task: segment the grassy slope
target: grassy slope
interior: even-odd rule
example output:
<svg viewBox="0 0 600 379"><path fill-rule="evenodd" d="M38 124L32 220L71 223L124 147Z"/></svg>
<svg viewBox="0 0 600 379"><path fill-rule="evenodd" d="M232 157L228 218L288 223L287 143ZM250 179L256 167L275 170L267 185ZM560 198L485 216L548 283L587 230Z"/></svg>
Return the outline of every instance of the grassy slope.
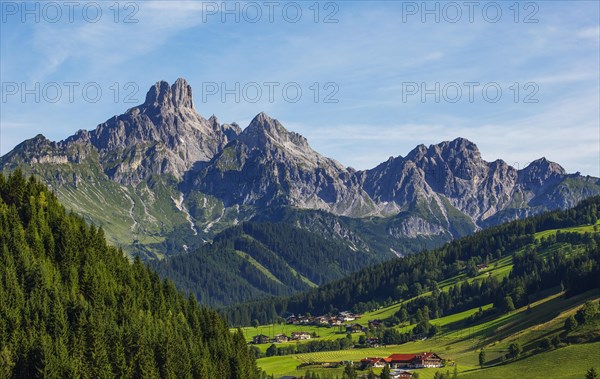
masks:
<svg viewBox="0 0 600 379"><path fill-rule="evenodd" d="M235 249L235 253L239 255L241 257L247 260L268 278L274 281L279 284L283 285L283 283L276 277L265 267L253 258L247 254L241 251Z"/></svg>
<svg viewBox="0 0 600 379"><path fill-rule="evenodd" d="M328 340L333 340L345 337L346 335L344 326L341 333L339 327L330 327L332 328L324 327L312 326L269 324L271 325L262 325L257 328L251 327L246 327L242 328L245 337L248 342L252 340L252 337L258 334L263 334L272 337L279 334L284 334L288 336L293 332L300 332L300 331L312 333L317 333L319 339ZM256 345L264 352L271 344L264 344ZM297 342L285 343L277 344L278 347L295 344ZM356 338L357 340L361 333L355 333Z"/></svg>
<svg viewBox="0 0 600 379"><path fill-rule="evenodd" d="M299 375L307 369L295 370L299 364L309 362L337 362L345 360L357 361L368 356L385 356L395 353L412 353L422 351L435 351L444 358L457 363L461 377L477 378L514 377L524 370L525 374L520 377L582 377L586 370L594 364L592 357L600 357L600 342L564 346L552 351L534 354L542 338L561 334L565 318L572 313L587 300L599 300L600 292L596 290L566 299L554 290L540 295L538 301L532 303L529 311L525 306L512 312L474 325L466 326L462 321L478 310L473 309L431 321L442 328L442 333L430 340L411 342L403 345L366 349L357 349L329 352L322 352L263 358L258 361L259 366L268 373L278 375ZM472 281L491 275L501 278L508 275L512 267L511 257L507 256L492 264L477 277L468 279L462 276L439 283L440 289L445 290L458 281L465 280ZM388 307L365 313L358 322L365 323L370 319L384 319L391 316L399 309L401 302ZM525 358L502 365L502 357L507 353L508 345L516 340L523 346ZM324 338L341 338L343 334L335 334L337 328L300 327L312 333L313 329ZM478 368L478 350L485 348L489 364L495 366L482 369ZM290 332L299 328L295 326L278 326L273 333L261 331L267 335ZM421 378L432 378L438 369L423 369L419 371ZM342 374L340 369L311 368L312 371L334 374ZM594 232L593 226L569 228L569 231ZM582 364L580 360L566 359L577 354L586 354ZM543 252L544 256L561 247L559 243ZM537 233L535 237L540 238L556 232L556 230ZM413 326L400 326L401 331L406 331ZM260 346L263 352L269 344ZM552 364L560 359L561 365ZM532 370L528 365L535 365ZM454 370L451 366L445 369ZM482 308L490 308L491 304ZM355 334L355 339L361 334Z"/></svg>
<svg viewBox="0 0 600 379"><path fill-rule="evenodd" d="M500 280L509 274L512 267L512 259L510 256L506 256L492 263L488 269L482 270L480 274L473 278L467 278L465 274L437 283L441 291L448 291L450 287L460 281L467 281L471 282L475 280L480 280L490 275L496 277ZM408 300L401 301L386 307L363 314L363 318L367 320L372 319L385 319L394 315L400 308L402 304L414 299L406 299ZM419 296L426 296L431 295L431 292L425 292Z"/></svg>
<svg viewBox="0 0 600 379"><path fill-rule="evenodd" d="M434 320L443 330L441 334L430 340L412 342L401 345L367 349L353 349L340 351L299 354L279 357L262 358L258 362L259 366L267 372L276 375L298 375L305 370L295 370L299 364L309 362L336 362L344 360L352 360L357 361L368 356L387 356L393 353L413 353L421 351L435 351L445 359L457 364L460 372L473 378L505 376L512 377L518 375L522 367L522 362L547 362L538 368L541 377L564 377L561 375L557 376L551 371L555 369L551 355L560 355L564 348L568 356L569 351L585 351L589 355L597 357L600 353L600 342L566 346L538 354L533 354L541 339L562 333L563 320L586 301L591 299L597 301L600 297L600 292L592 291L566 300L556 293L534 303L529 311L524 307L506 315L486 321L473 326L456 326L457 322L475 312L476 309ZM520 342L528 356L520 360L503 365L501 357L507 353L508 344L516 341ZM560 373L572 372L581 374L594 365L592 361L582 366L576 361L561 363ZM478 350L485 348L489 364L499 365L482 369L478 367ZM419 371L421 378L432 378L438 369L424 369ZM320 371L333 374L342 374L340 369L316 369ZM452 371L453 367L444 368Z"/></svg>
<svg viewBox="0 0 600 379"><path fill-rule="evenodd" d="M508 365L503 365L485 369L466 372L459 377L462 379L474 379L478 378L495 379L504 379L518 376L522 378L538 379L557 378L565 379L572 378L584 378L587 370L591 367L599 368L600 342L593 343L567 346L541 354L531 356L514 362Z"/></svg>

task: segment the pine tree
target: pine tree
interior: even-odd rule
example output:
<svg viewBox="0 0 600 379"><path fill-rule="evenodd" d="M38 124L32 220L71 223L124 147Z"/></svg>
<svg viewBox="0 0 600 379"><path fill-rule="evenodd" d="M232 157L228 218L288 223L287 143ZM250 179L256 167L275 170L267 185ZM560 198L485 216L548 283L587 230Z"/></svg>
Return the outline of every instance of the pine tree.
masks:
<svg viewBox="0 0 600 379"><path fill-rule="evenodd" d="M342 379L357 379L358 377L356 372L352 364L350 363L349 363L345 365L344 370L342 377Z"/></svg>
<svg viewBox="0 0 600 379"><path fill-rule="evenodd" d="M482 349L479 354L479 364L482 369L485 364L486 362L486 354L484 350Z"/></svg>
<svg viewBox="0 0 600 379"><path fill-rule="evenodd" d="M3 378L7 378L12 377L12 371L15 365L12 352L7 348L9 347L5 346L0 350L0 376Z"/></svg>
<svg viewBox="0 0 600 379"><path fill-rule="evenodd" d="M574 330L578 325L578 324L574 316L572 315L571 315L565 320L564 327L567 332L570 332Z"/></svg>
<svg viewBox="0 0 600 379"><path fill-rule="evenodd" d="M516 342L509 344L509 353L512 358L519 358L522 352L522 348L520 344L521 343Z"/></svg>
<svg viewBox="0 0 600 379"><path fill-rule="evenodd" d="M382 370L381 374L380 375L380 379L391 379L391 371L389 365L386 364Z"/></svg>

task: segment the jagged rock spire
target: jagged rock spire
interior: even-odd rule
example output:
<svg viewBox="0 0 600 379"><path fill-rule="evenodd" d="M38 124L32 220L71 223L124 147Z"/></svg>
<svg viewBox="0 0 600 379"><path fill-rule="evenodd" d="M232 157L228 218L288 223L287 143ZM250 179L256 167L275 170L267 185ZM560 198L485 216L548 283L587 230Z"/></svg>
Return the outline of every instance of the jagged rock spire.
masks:
<svg viewBox="0 0 600 379"><path fill-rule="evenodd" d="M192 93L192 89L185 79L179 78L171 86L165 81L160 81L151 87L147 93L143 107L153 109L166 108L176 108L174 109L185 108L194 109Z"/></svg>

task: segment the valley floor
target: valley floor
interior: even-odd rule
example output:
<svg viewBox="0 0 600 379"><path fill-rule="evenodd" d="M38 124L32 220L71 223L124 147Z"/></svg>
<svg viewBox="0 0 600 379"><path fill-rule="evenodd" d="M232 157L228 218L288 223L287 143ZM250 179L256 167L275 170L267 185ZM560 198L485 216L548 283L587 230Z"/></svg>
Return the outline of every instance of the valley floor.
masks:
<svg viewBox="0 0 600 379"><path fill-rule="evenodd" d="M302 375L309 369L315 372L341 376L343 368L322 368L320 364L324 362L359 361L366 357L386 357L395 353L414 353L432 350L447 361L447 367L440 369L418 369L421 379L433 378L437 371L453 373L454 365L458 366L459 378L583 378L590 367L600 368L600 329L587 330L588 337L596 342L576 344L562 344L557 348L547 351L540 351L539 344L543 338L558 335L565 338L563 327L565 319L588 300L599 301L600 291L595 290L565 299L562 293L547 294L540 300L531 304L531 308L524 307L507 314L466 327L464 320L478 310L474 309L431 321L442 328L442 333L431 339L392 346L277 356L259 359L257 364L269 374L279 377L285 375ZM523 356L516 360L504 360L511 342L519 342L523 347ZM328 339L343 337L343 334L335 334L334 328L315 328L319 334ZM478 353L482 348L487 352L487 366L482 369L478 365ZM266 325L260 333L270 334ZM362 317L364 321L370 318L371 314L366 314ZM297 369L298 365L315 364ZM263 351L270 345L265 343ZM358 333L352 337L357 340Z"/></svg>

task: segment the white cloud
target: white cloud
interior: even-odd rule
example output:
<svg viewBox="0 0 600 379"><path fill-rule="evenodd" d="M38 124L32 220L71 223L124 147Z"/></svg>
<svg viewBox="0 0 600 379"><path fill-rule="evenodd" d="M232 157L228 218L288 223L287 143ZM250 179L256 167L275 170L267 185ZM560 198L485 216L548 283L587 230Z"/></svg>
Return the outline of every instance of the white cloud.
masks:
<svg viewBox="0 0 600 379"><path fill-rule="evenodd" d="M579 30L576 35L580 38L585 39L589 39L593 41L600 41L600 26L595 26L586 28Z"/></svg>

